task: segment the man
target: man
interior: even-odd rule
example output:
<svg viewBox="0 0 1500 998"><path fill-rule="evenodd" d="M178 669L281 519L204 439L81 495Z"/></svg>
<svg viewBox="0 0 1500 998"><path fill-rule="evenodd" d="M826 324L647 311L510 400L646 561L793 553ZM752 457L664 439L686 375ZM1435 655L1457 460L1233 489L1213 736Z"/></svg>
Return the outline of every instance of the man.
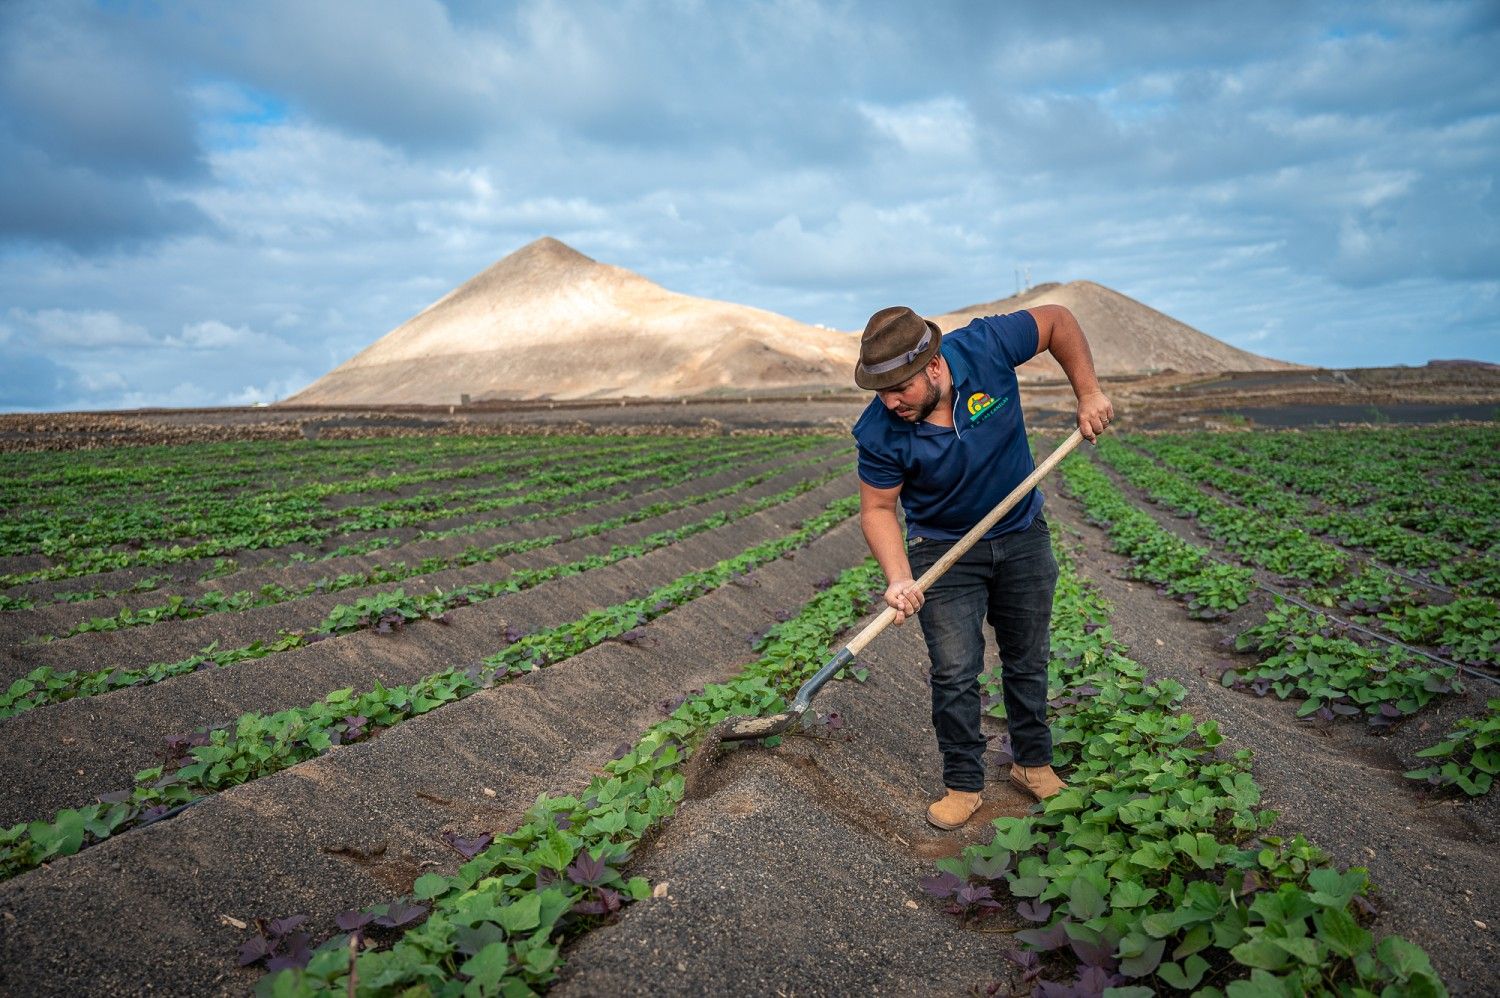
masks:
<svg viewBox="0 0 1500 998"><path fill-rule="evenodd" d="M1050 351L1068 376L1077 399L1077 422L1091 443L1113 417L1112 405L1099 387L1087 341L1074 315L1063 306L1045 305L1008 315L980 318L944 336L935 324L900 305L876 311L865 328L854 381L877 394L855 425L863 533L888 581L884 601L897 611L896 624L917 615L931 659L932 720L943 759L945 797L928 808L927 821L942 829L960 828L978 809L985 780L978 677L982 670L984 620L993 627L1001 654L1004 703L1015 759L1009 779L1039 801L1065 787L1052 769L1051 732L1046 719L1050 613L1057 576L1039 489L1021 501L922 595L913 582L1034 469L1020 406L1016 367L1043 351ZM903 538L897 515L898 499L906 512L907 536Z"/></svg>

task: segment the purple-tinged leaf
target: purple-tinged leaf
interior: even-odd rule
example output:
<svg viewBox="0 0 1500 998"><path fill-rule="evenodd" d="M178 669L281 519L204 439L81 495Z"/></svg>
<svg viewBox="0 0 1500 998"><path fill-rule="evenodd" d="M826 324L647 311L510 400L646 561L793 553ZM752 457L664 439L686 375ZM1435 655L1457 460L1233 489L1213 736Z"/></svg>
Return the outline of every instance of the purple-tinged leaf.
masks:
<svg viewBox="0 0 1500 998"><path fill-rule="evenodd" d="M1100 689L1091 684L1085 683L1076 688L1074 691L1079 698L1099 696Z"/></svg>
<svg viewBox="0 0 1500 998"><path fill-rule="evenodd" d="M403 900L398 900L388 905L386 913L376 918L374 924L385 927L396 928L413 923L428 912L428 906L417 904L409 904Z"/></svg>
<svg viewBox="0 0 1500 998"><path fill-rule="evenodd" d="M842 716L837 712L830 712L825 716L827 725L830 730L839 730L844 727L845 722Z"/></svg>
<svg viewBox="0 0 1500 998"><path fill-rule="evenodd" d="M945 871L922 879L920 883L923 890L928 894L939 899L952 897L962 884L958 877Z"/></svg>
<svg viewBox="0 0 1500 998"><path fill-rule="evenodd" d="M141 825L148 825L166 817L168 813L172 808L167 805L155 805L145 809L141 815Z"/></svg>
<svg viewBox="0 0 1500 998"><path fill-rule="evenodd" d="M99 795L97 798L100 803L110 804L117 803L123 803L131 801L133 797L133 790L127 789L126 790L114 791Z"/></svg>
<svg viewBox="0 0 1500 998"><path fill-rule="evenodd" d="M1034 993L1042 998L1087 998L1071 983L1054 982L1044 979L1038 979L1035 983L1035 989Z"/></svg>
<svg viewBox="0 0 1500 998"><path fill-rule="evenodd" d="M238 952L238 962L240 967L248 966L265 958L270 955L270 946L268 940L259 934L240 945Z"/></svg>
<svg viewBox="0 0 1500 998"><path fill-rule="evenodd" d="M1245 874L1241 888L1241 893L1247 896L1263 889L1263 885L1257 872L1251 871Z"/></svg>
<svg viewBox="0 0 1500 998"><path fill-rule="evenodd" d="M1102 996L1105 990L1123 982L1123 978L1099 966L1095 965L1087 968L1080 973L1077 985L1079 995Z"/></svg>
<svg viewBox="0 0 1500 998"><path fill-rule="evenodd" d="M954 897L956 901L965 906L973 905L993 898L991 888L986 886L963 885L956 891Z"/></svg>
<svg viewBox="0 0 1500 998"><path fill-rule="evenodd" d="M554 870L544 867L537 871L535 879L535 889L539 891L544 890L562 879L561 875Z"/></svg>
<svg viewBox="0 0 1500 998"><path fill-rule="evenodd" d="M307 921L308 915L295 915L269 921L266 926L272 937L280 937L288 935Z"/></svg>
<svg viewBox="0 0 1500 998"><path fill-rule="evenodd" d="M620 743L614 750L609 760L614 761L621 759L632 751L633 746L628 743Z"/></svg>
<svg viewBox="0 0 1500 998"><path fill-rule="evenodd" d="M589 887L598 887L612 879L613 872L603 858L595 859L585 849L566 871L568 879L577 884Z"/></svg>
<svg viewBox="0 0 1500 998"><path fill-rule="evenodd" d="M1271 688L1271 683L1269 679L1262 677L1255 680L1251 685L1251 689L1257 697L1265 697Z"/></svg>
<svg viewBox="0 0 1500 998"><path fill-rule="evenodd" d="M445 832L442 836L443 840L467 860L472 858L484 850L493 840L494 836L488 832L476 837L462 837L452 832Z"/></svg>
<svg viewBox="0 0 1500 998"><path fill-rule="evenodd" d="M1021 930L1015 934L1015 938L1042 952L1049 952L1060 948L1070 943L1065 927L1068 923L1065 919L1045 928Z"/></svg>
<svg viewBox="0 0 1500 998"><path fill-rule="evenodd" d="M569 814L559 812L553 815L554 826L559 830L568 831L572 829L574 825L573 817Z"/></svg>
<svg viewBox="0 0 1500 998"><path fill-rule="evenodd" d="M1117 961L1113 954L1113 945L1102 942L1096 943L1070 936L1071 947L1081 963L1087 966L1112 968L1117 965Z"/></svg>
<svg viewBox="0 0 1500 998"><path fill-rule="evenodd" d="M614 639L622 643L633 645L639 642L645 638L647 633L645 629L637 627L624 632Z"/></svg>
<svg viewBox="0 0 1500 998"><path fill-rule="evenodd" d="M824 591L832 587L836 581L832 576L823 576L813 582L813 588L818 591Z"/></svg>
<svg viewBox="0 0 1500 998"><path fill-rule="evenodd" d="M355 910L340 913L335 919L335 924L344 932L354 932L364 927L374 920L376 916L372 913Z"/></svg>
<svg viewBox="0 0 1500 998"><path fill-rule="evenodd" d="M313 645L331 638L330 634L319 632L315 632L308 635L304 638L305 645Z"/></svg>
<svg viewBox="0 0 1500 998"><path fill-rule="evenodd" d="M513 644L519 641L527 635L525 631L513 625L506 627L503 633L503 640L508 644Z"/></svg>
<svg viewBox="0 0 1500 998"><path fill-rule="evenodd" d="M1351 903L1361 911L1364 915L1373 917L1377 910L1374 905L1365 897L1361 895L1356 895L1351 899Z"/></svg>
<svg viewBox="0 0 1500 998"><path fill-rule="evenodd" d="M275 956L268 960L266 966L268 973L277 973L283 970L305 968L311 959L311 953L304 943L301 948Z"/></svg>
<svg viewBox="0 0 1500 998"><path fill-rule="evenodd" d="M1329 705L1331 709L1335 714L1343 716L1352 716L1360 714L1361 710L1358 706L1344 702L1335 702Z"/></svg>
<svg viewBox="0 0 1500 998"><path fill-rule="evenodd" d="M1026 900L1018 904L1016 910L1021 917L1029 921L1041 923L1046 922L1052 912L1052 906L1045 902Z"/></svg>
<svg viewBox="0 0 1500 998"><path fill-rule="evenodd" d="M1394 704L1390 702L1382 702L1380 705L1380 714L1385 717L1391 719L1398 719L1404 716L1403 712Z"/></svg>
<svg viewBox="0 0 1500 998"><path fill-rule="evenodd" d="M1313 716L1321 720L1327 721L1331 721L1335 719L1335 715L1331 709L1325 704L1316 711Z"/></svg>

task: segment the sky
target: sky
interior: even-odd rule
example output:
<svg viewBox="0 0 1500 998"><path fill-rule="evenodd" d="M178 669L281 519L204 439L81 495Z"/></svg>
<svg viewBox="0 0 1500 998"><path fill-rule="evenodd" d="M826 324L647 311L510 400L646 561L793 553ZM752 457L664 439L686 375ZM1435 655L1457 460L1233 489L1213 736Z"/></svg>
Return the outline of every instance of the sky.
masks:
<svg viewBox="0 0 1500 998"><path fill-rule="evenodd" d="M853 331L876 309L898 302L931 314L1014 294L1020 281L1096 280L1245 350L1302 363L1344 368L1462 358L1500 362L1500 2L817 2L813 0L562 0L519 3L343 0L151 3L10 0L0 4L0 411L246 404L285 398L495 261L544 234L679 292L746 304Z"/></svg>

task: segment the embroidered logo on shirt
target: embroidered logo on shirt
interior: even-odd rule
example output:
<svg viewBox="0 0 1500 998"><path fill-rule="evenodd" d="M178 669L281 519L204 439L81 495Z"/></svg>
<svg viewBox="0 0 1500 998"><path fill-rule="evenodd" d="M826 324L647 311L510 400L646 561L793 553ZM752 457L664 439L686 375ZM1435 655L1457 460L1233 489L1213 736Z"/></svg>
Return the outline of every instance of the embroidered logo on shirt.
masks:
<svg viewBox="0 0 1500 998"><path fill-rule="evenodd" d="M966 408L972 425L979 423L996 409L1004 406L1009 400L1008 396L997 400L983 392L974 392L967 401Z"/></svg>

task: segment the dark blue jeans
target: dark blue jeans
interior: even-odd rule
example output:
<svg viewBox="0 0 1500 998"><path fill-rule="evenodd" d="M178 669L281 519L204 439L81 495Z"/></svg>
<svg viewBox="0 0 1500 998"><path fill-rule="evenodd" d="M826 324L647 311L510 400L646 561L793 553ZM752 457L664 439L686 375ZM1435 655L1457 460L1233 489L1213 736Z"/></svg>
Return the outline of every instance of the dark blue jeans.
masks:
<svg viewBox="0 0 1500 998"><path fill-rule="evenodd" d="M1058 575L1046 522L1040 514L1027 529L978 542L930 587L918 616L931 660L932 721L943 760L944 783L949 789L978 792L985 784L983 758L986 742L981 727L979 677L983 667L984 642L982 627L986 619L994 630L1001 658L1003 699L1016 763L1027 767L1052 764L1051 732L1046 719L1051 606ZM920 578L954 543L927 539L908 542L908 554L914 576Z"/></svg>

